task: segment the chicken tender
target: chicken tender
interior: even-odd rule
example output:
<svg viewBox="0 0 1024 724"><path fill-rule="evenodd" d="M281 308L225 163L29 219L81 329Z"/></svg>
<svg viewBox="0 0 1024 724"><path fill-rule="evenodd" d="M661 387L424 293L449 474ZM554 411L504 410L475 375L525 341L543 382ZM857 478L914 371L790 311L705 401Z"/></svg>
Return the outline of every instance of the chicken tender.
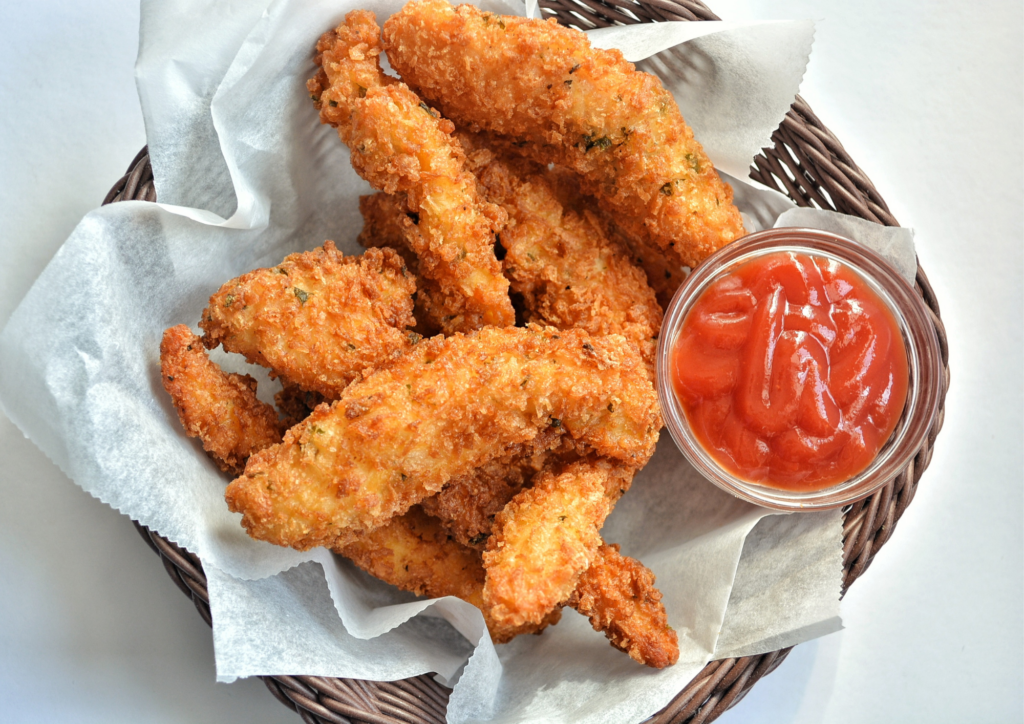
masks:
<svg viewBox="0 0 1024 724"><path fill-rule="evenodd" d="M299 423L309 416L316 407L325 401L324 396L319 393L305 390L287 380L283 380L282 390L275 394L274 398L278 409L283 416L282 426L285 430Z"/></svg>
<svg viewBox="0 0 1024 724"><path fill-rule="evenodd" d="M417 336L405 329L414 325L412 296L416 283L396 251L371 249L363 255L346 257L328 240L321 249L290 255L277 267L254 270L227 283L213 295L200 323L205 332L203 342L209 349L221 344L226 351L242 353L249 361L268 368L304 390L320 393L329 399L337 399L343 389L364 370L381 364L409 350Z"/></svg>
<svg viewBox="0 0 1024 724"><path fill-rule="evenodd" d="M581 575L595 560L601 541L600 530L614 503L629 486L636 470L603 460L587 460L570 465L559 475L547 471L539 476L532 487L517 494L496 518L493 532L483 556L487 575L483 594L486 610L496 621L508 625L521 625L539 622L556 606L571 596Z"/></svg>
<svg viewBox="0 0 1024 724"><path fill-rule="evenodd" d="M638 469L651 457L661 425L657 396L634 347L621 336L593 337L582 331L534 327L486 328L476 333L421 341L409 353L347 388L333 406L321 405L302 423L288 431L282 444L253 455L243 475L230 484L225 495L230 509L243 514L242 523L252 537L301 550L316 546L337 547L348 543L443 488L447 482L469 474L494 458L523 452L542 432L552 428L607 458Z"/></svg>
<svg viewBox="0 0 1024 724"><path fill-rule="evenodd" d="M381 192L375 194L360 197L359 207L365 224L357 240L365 248L389 247L397 251L417 278L417 286L414 303L414 314L417 323L413 330L424 336L433 336L440 333L451 319L446 319L445 296L438 282L422 275L419 270L419 261L414 250L426 245L409 211L406 194L393 195Z"/></svg>
<svg viewBox="0 0 1024 724"><path fill-rule="evenodd" d="M542 433L531 444L531 453L495 459L467 476L449 482L441 492L422 501L421 505L428 514L439 519L449 534L462 544L483 551L486 547L487 539L491 535L494 518L519 491L530 486L538 473L555 465L561 465L575 455L571 442L559 437L560 429L550 428Z"/></svg>
<svg viewBox="0 0 1024 724"><path fill-rule="evenodd" d="M681 264L691 267L744 233L741 217L732 202L732 190L718 176L669 93L655 76L636 70L618 51L593 49L584 33L547 21L495 15L470 5L451 6L446 0L414 0L385 22L383 37L389 61L409 85L463 129L495 131L537 162L561 164L581 174L586 192L598 198L631 238L648 239Z"/></svg>
<svg viewBox="0 0 1024 724"><path fill-rule="evenodd" d="M628 249L609 238L596 215L564 208L558 197L564 173L506 157L498 157L486 147L486 137L458 134L472 170L487 191L488 200L500 204L514 222L501 232L500 242L506 251L503 266L513 291L523 296L527 320L564 329L579 327L595 335L620 334L635 343L647 363L650 376L654 379L654 358L663 314L642 270L632 263Z"/></svg>
<svg viewBox="0 0 1024 724"><path fill-rule="evenodd" d="M485 576L480 553L451 540L438 521L425 513L420 506L413 506L406 514L397 517L354 542L334 550L368 573L403 590L431 598L455 596L483 609L482 591ZM515 627L503 625L484 615L492 639L498 643L506 643L517 635L525 633L536 633L558 621L561 612L557 610L537 624Z"/></svg>
<svg viewBox="0 0 1024 724"><path fill-rule="evenodd" d="M675 292L685 279L687 272L680 260L657 246L649 239L627 236L617 224L613 215L601 209L597 200L580 192L582 184L577 173L556 166L548 175L548 180L557 199L564 208L586 218L599 226L604 236L619 248L628 250L631 262L644 271L648 285L655 294L659 306L662 310L666 309Z"/></svg>
<svg viewBox="0 0 1024 724"><path fill-rule="evenodd" d="M250 376L226 373L208 358L201 340L183 324L165 330L160 348L161 380L176 409L182 425L189 436L200 438L204 448L223 471L240 475L251 453L281 442L281 437L277 414L273 407L256 398L257 381Z"/></svg>
<svg viewBox="0 0 1024 724"><path fill-rule="evenodd" d="M686 272L679 261L651 242L643 239L633 239L625 242L625 238L610 220L605 220L604 227L612 238L621 238L631 249L635 263L643 270L661 308L667 309L675 293L686 278Z"/></svg>
<svg viewBox="0 0 1024 724"><path fill-rule="evenodd" d="M480 554L451 540L438 521L426 514L420 506L413 506L409 511L347 545L335 548L336 552L350 559L359 567L386 582L417 595L433 598L451 595L472 602L479 601L485 576Z"/></svg>
<svg viewBox="0 0 1024 724"><path fill-rule="evenodd" d="M589 618L595 630L604 632L613 646L625 652L637 662L656 668L662 668L676 663L679 655L677 634L668 624L661 593L654 586L655 578L653 573L638 561L620 554L618 545L601 544L591 565L581 576L567 604Z"/></svg>
<svg viewBox="0 0 1024 724"><path fill-rule="evenodd" d="M380 32L372 12L352 11L337 29L325 34L318 43L316 61L321 70L307 83L323 123L335 126L342 140L350 147L353 168L375 188L392 194L406 192L410 211L419 215L418 234L411 238L422 275L437 282L442 292L446 332L476 329L486 325L505 326L514 324L514 315L508 293L508 286L493 251L495 229L503 225L504 215L498 207L486 203L477 192L475 179L465 170L462 151L450 135L454 128L402 83L383 74L379 66Z"/></svg>

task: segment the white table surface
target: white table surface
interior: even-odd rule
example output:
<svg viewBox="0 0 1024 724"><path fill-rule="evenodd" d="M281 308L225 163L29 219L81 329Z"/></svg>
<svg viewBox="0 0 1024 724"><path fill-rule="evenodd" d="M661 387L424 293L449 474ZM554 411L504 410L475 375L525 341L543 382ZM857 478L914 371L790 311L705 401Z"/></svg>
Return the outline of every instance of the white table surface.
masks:
<svg viewBox="0 0 1024 724"><path fill-rule="evenodd" d="M812 18L818 20L814 53L801 93L875 183L901 224L917 229L918 254L936 290L951 345L952 386L946 401L946 421L930 467L893 537L843 601L844 631L800 647L720 722L1020 722L1024 716L1022 439L1022 269L1024 193L1022 4L1011 0L984 3L826 0L723 0L711 5L725 19ZM299 722L256 681L216 685L210 632L126 519L76 487L0 413L0 720L8 722ZM139 13L137 0L0 2L0 325L4 322L83 214L98 204L146 139L133 80Z"/></svg>

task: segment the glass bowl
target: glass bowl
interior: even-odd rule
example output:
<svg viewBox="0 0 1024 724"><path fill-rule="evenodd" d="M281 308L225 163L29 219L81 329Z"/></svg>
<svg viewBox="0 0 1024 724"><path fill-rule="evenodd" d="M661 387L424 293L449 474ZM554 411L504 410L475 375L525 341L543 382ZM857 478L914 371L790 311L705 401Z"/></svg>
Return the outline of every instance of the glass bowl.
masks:
<svg viewBox="0 0 1024 724"><path fill-rule="evenodd" d="M936 414L941 394L942 378L940 351L930 314L922 299L886 260L862 244L824 231L802 228L779 228L753 233L719 250L693 271L675 294L666 311L657 353L657 387L665 422L671 436L686 458L709 480L730 493L755 504L783 511L819 510L843 506L866 497L897 475L918 452ZM857 273L890 309L902 333L908 359L909 384L903 413L890 437L867 468L845 480L818 490L796 492L747 481L724 469L700 444L690 427L672 381L671 355L687 314L706 289L723 276L754 258L778 252L794 252L833 259Z"/></svg>

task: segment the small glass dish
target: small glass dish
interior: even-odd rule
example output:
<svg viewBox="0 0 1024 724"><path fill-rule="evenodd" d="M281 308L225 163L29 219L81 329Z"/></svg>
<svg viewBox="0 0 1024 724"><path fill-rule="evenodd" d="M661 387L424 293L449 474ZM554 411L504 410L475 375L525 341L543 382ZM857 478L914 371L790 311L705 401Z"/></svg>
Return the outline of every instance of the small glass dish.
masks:
<svg viewBox="0 0 1024 724"><path fill-rule="evenodd" d="M929 311L921 298L884 258L862 244L824 231L802 228L779 228L753 233L719 250L693 271L675 294L666 311L657 353L657 388L664 418L671 437L691 464L713 483L748 502L783 511L807 511L841 507L866 497L897 475L916 455L930 429L940 401L943 382L939 345ZM901 330L908 357L909 384L903 413L889 439L866 469L846 480L814 491L793 491L749 482L724 469L700 444L691 429L673 385L671 355L686 316L700 295L715 281L756 257L779 252L793 252L832 259L855 271L888 306Z"/></svg>

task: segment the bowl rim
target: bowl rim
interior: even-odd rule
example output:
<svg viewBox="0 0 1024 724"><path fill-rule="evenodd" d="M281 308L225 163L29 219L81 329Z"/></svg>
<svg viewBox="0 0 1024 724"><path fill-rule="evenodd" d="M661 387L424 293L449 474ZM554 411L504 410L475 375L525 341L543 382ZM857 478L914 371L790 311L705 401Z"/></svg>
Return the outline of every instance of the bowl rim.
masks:
<svg viewBox="0 0 1024 724"><path fill-rule="evenodd" d="M674 295L666 310L656 354L657 389L665 424L676 446L696 469L715 485L748 502L780 511L813 511L842 507L865 498L897 476L915 456L931 427L941 401L942 377L941 352L930 314L922 299L889 261L863 243L823 230L804 227L780 227L751 233L719 250L692 271ZM865 469L845 481L814 491L793 491L751 483L723 469L697 441L690 430L671 381L671 354L686 315L705 290L728 272L757 257L788 250L837 260L859 275L888 307L901 330L908 356L909 383L907 401L895 430L871 463Z"/></svg>

